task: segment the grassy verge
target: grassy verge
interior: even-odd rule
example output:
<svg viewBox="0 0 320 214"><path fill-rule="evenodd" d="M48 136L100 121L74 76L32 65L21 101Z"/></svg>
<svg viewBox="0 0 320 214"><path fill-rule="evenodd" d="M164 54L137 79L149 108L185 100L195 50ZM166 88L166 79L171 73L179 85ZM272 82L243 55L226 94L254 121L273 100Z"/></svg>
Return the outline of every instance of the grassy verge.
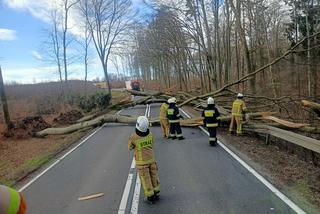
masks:
<svg viewBox="0 0 320 214"><path fill-rule="evenodd" d="M54 144L51 144L49 148L43 154L41 151L36 154L31 156L23 160L22 163L15 167L10 161L4 162L6 166L6 169L10 168L10 171L8 171L8 174L3 174L0 177L0 183L9 186L14 186L20 181L24 179L31 173L35 171L44 165L51 161L58 155L62 152L67 149L72 145L77 142L91 130L87 130L85 131L79 131L67 136L61 136L58 140L54 139ZM43 139L42 141L45 147L46 142L51 139ZM27 141L23 143L28 143Z"/></svg>

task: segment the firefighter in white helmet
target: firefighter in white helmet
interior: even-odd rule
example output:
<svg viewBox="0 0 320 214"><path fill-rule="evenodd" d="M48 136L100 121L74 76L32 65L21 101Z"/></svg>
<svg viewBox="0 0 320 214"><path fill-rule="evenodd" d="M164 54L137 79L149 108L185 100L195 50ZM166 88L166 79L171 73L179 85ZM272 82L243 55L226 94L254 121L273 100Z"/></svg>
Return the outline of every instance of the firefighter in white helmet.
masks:
<svg viewBox="0 0 320 214"><path fill-rule="evenodd" d="M207 101L207 106L202 113L203 120L205 127L207 127L209 134L209 143L211 146L215 146L217 143L217 136L216 138L217 132L217 128L219 124L219 118L220 114L217 108L216 108L214 99L211 97L209 97Z"/></svg>
<svg viewBox="0 0 320 214"><path fill-rule="evenodd" d="M185 139L182 134L182 132L180 124L180 120L182 117L180 114L179 110L176 106L176 98L173 97L168 100L169 106L167 110L167 117L169 122L170 130L169 138L174 139L178 138L178 140L182 140Z"/></svg>
<svg viewBox="0 0 320 214"><path fill-rule="evenodd" d="M160 188L160 184L158 176L158 168L156 162L153 148L154 138L153 134L149 131L149 122L146 116L141 116L137 119L135 132L130 137L128 143L128 150L134 150L134 155L137 168L144 192L145 197L150 203L154 203L155 201L159 199Z"/></svg>
<svg viewBox="0 0 320 214"><path fill-rule="evenodd" d="M242 129L242 125L243 119L245 116L247 110L246 105L243 99L243 97L244 97L242 93L238 93L237 95L237 99L233 102L232 108L232 112L231 121L229 129L230 133L234 132L233 131L234 125L236 122L237 129L236 133L239 135L243 134Z"/></svg>

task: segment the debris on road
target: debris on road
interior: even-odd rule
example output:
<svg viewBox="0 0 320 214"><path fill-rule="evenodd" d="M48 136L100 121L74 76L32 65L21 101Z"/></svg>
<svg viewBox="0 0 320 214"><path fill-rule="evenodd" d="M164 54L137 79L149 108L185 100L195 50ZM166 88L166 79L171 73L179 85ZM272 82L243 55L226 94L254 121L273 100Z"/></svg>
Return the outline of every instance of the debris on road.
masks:
<svg viewBox="0 0 320 214"><path fill-rule="evenodd" d="M104 193L100 193L96 194L87 196L81 197L78 198L79 201L89 200L97 198L104 196Z"/></svg>

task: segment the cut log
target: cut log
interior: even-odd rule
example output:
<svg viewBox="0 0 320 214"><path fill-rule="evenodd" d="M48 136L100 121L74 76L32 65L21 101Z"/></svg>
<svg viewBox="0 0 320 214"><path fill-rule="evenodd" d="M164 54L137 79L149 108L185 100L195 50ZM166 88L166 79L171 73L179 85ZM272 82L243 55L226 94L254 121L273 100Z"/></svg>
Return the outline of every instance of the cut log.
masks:
<svg viewBox="0 0 320 214"><path fill-rule="evenodd" d="M316 113L319 118L320 116L320 104L318 103L313 102L306 100L302 100L303 107L304 106L311 108L315 113Z"/></svg>
<svg viewBox="0 0 320 214"><path fill-rule="evenodd" d="M159 91L154 92L144 91L143 92L141 91L129 90L125 90L128 92L133 95L138 96L159 96L163 93Z"/></svg>
<svg viewBox="0 0 320 214"><path fill-rule="evenodd" d="M89 121L84 122L75 124L67 127L61 128L49 128L41 131L34 134L35 137L44 137L48 135L60 135L72 133L79 130L89 127L93 127L96 126L101 125L107 122L114 123L135 124L137 119L137 117L132 117L117 115L107 114L102 116L101 116Z"/></svg>
<svg viewBox="0 0 320 214"><path fill-rule="evenodd" d="M277 123L287 127L289 128L296 129L302 128L311 125L309 124L299 123L295 123L288 121L272 116L265 116L260 119L270 120Z"/></svg>

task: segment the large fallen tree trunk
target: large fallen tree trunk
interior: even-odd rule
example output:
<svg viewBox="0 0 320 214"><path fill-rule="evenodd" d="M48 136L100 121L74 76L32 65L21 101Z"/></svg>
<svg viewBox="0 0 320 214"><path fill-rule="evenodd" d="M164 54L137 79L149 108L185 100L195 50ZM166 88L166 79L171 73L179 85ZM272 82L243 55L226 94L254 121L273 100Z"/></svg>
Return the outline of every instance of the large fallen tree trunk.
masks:
<svg viewBox="0 0 320 214"><path fill-rule="evenodd" d="M107 122L112 123L114 123L135 124L136 122L137 117L132 117L117 115L108 114L101 116L89 121L78 123L67 127L61 128L49 128L41 131L34 134L35 137L44 137L48 135L58 135L67 134L80 130L90 127L101 125Z"/></svg>
<svg viewBox="0 0 320 214"><path fill-rule="evenodd" d="M128 90L126 91L133 95L138 96L159 96L163 94L162 92L158 91L154 92L146 91L141 92L143 91Z"/></svg>
<svg viewBox="0 0 320 214"><path fill-rule="evenodd" d="M320 104L318 103L313 102L306 100L302 100L303 107L304 106L310 108L316 113L319 118L320 116Z"/></svg>

